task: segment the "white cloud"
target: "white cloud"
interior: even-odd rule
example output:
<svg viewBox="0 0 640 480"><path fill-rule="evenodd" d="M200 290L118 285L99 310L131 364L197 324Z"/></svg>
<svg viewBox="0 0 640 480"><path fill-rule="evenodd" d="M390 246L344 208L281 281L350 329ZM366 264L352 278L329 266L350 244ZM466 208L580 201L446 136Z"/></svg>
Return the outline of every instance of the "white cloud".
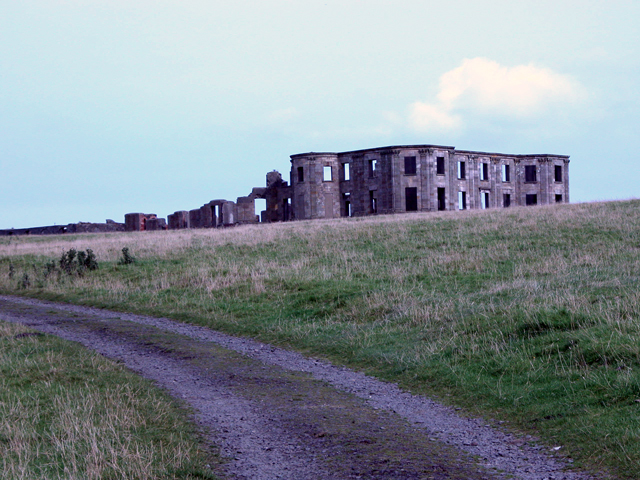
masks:
<svg viewBox="0 0 640 480"><path fill-rule="evenodd" d="M440 79L439 91L434 102L415 102L410 106L409 121L416 130L434 129L439 130L451 130L462 126L465 114L479 114L485 116L498 116L504 118L526 118L536 116L554 107L577 102L584 97L584 89L580 84L569 77L531 64L512 67L506 67L486 58L464 59L460 66L442 75Z"/></svg>
<svg viewBox="0 0 640 480"><path fill-rule="evenodd" d="M431 131L448 130L454 129L460 126L461 122L461 118L450 113L449 109L442 105L438 104L429 104L420 102L416 102L410 106L410 115L409 119L412 126L418 130L427 130Z"/></svg>

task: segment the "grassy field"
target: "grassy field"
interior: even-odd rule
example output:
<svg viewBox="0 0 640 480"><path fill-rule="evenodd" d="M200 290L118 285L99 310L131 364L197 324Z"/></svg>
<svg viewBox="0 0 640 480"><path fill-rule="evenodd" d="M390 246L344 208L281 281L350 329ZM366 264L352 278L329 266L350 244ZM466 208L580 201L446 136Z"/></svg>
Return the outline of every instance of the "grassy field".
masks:
<svg viewBox="0 0 640 480"><path fill-rule="evenodd" d="M215 479L203 467L209 457L200 447L194 430L178 407L151 385L123 368L74 344L48 336L38 335L22 326L0 322L0 479L101 479Z"/></svg>
<svg viewBox="0 0 640 480"><path fill-rule="evenodd" d="M437 396L473 412L507 419L512 426L533 433L575 458L577 463L609 469L621 478L640 479L640 201L631 201L485 211L452 212L306 222L212 230L0 239L0 291L170 317L285 345L329 358L400 383L413 391ZM68 274L51 265L70 249L93 249L100 264L99 270ZM137 259L133 264L121 264L123 246Z"/></svg>

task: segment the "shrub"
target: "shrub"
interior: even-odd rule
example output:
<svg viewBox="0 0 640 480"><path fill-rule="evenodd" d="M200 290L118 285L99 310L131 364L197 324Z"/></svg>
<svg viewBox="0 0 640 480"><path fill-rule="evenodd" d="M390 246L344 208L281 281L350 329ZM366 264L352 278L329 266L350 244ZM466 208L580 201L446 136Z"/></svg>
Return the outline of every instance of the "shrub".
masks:
<svg viewBox="0 0 640 480"><path fill-rule="evenodd" d="M98 269L99 267L96 256L92 249L87 249L86 251L85 266L88 270L93 271Z"/></svg>
<svg viewBox="0 0 640 480"><path fill-rule="evenodd" d="M136 259L130 253L128 247L124 247L122 250L122 255L123 255L119 262L119 264L126 265L132 264L136 262Z"/></svg>
<svg viewBox="0 0 640 480"><path fill-rule="evenodd" d="M73 248L63 253L61 257L59 262L61 270L65 272L70 275L77 270L77 264L75 263L75 259L78 252Z"/></svg>
<svg viewBox="0 0 640 480"><path fill-rule="evenodd" d="M99 266L95 254L90 248L85 251L78 251L73 248L63 253L59 262L61 271L65 272L70 275L75 274L82 276L85 270L89 270L92 271L98 269ZM51 266L48 262L46 266L48 274L51 274L55 268L55 265Z"/></svg>

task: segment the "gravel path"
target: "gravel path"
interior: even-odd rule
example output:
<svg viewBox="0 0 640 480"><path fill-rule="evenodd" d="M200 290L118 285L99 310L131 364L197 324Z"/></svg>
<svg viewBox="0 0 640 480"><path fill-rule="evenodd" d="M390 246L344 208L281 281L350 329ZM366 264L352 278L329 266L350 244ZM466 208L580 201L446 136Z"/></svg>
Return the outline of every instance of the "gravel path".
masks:
<svg viewBox="0 0 640 480"><path fill-rule="evenodd" d="M566 470L567 465L553 456L554 447L537 444L530 438L513 435L483 420L459 417L454 410L426 398L406 393L393 384L380 381L348 369L265 344L170 320L16 297L0 296L0 320L22 323L40 331L76 341L107 356L121 361L129 368L154 381L193 407L197 421L209 434L209 438L229 460L224 474L230 478L258 480L287 479L458 479L585 480L595 478L584 473Z"/></svg>

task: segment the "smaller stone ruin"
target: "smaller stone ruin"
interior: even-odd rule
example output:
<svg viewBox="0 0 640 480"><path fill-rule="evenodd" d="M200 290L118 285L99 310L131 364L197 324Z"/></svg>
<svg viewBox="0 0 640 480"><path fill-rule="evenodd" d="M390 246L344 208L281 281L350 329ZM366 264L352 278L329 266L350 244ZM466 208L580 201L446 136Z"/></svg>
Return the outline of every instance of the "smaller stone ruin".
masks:
<svg viewBox="0 0 640 480"><path fill-rule="evenodd" d="M291 197L291 189L287 182L283 181L280 173L275 170L267 174L266 187L257 187L252 189L251 193L247 196L238 197L235 202L223 199L212 200L199 208L187 211L181 210L168 215L167 222L153 214L131 213L125 215L125 231L172 230L202 228L218 228L246 224L269 223L273 222L288 221L293 219L290 201ZM255 199L266 199L266 210L259 215L255 213Z"/></svg>
<svg viewBox="0 0 640 480"><path fill-rule="evenodd" d="M167 230L167 225L166 220L162 218L158 218L156 214L130 213L125 215L125 231L148 231Z"/></svg>

